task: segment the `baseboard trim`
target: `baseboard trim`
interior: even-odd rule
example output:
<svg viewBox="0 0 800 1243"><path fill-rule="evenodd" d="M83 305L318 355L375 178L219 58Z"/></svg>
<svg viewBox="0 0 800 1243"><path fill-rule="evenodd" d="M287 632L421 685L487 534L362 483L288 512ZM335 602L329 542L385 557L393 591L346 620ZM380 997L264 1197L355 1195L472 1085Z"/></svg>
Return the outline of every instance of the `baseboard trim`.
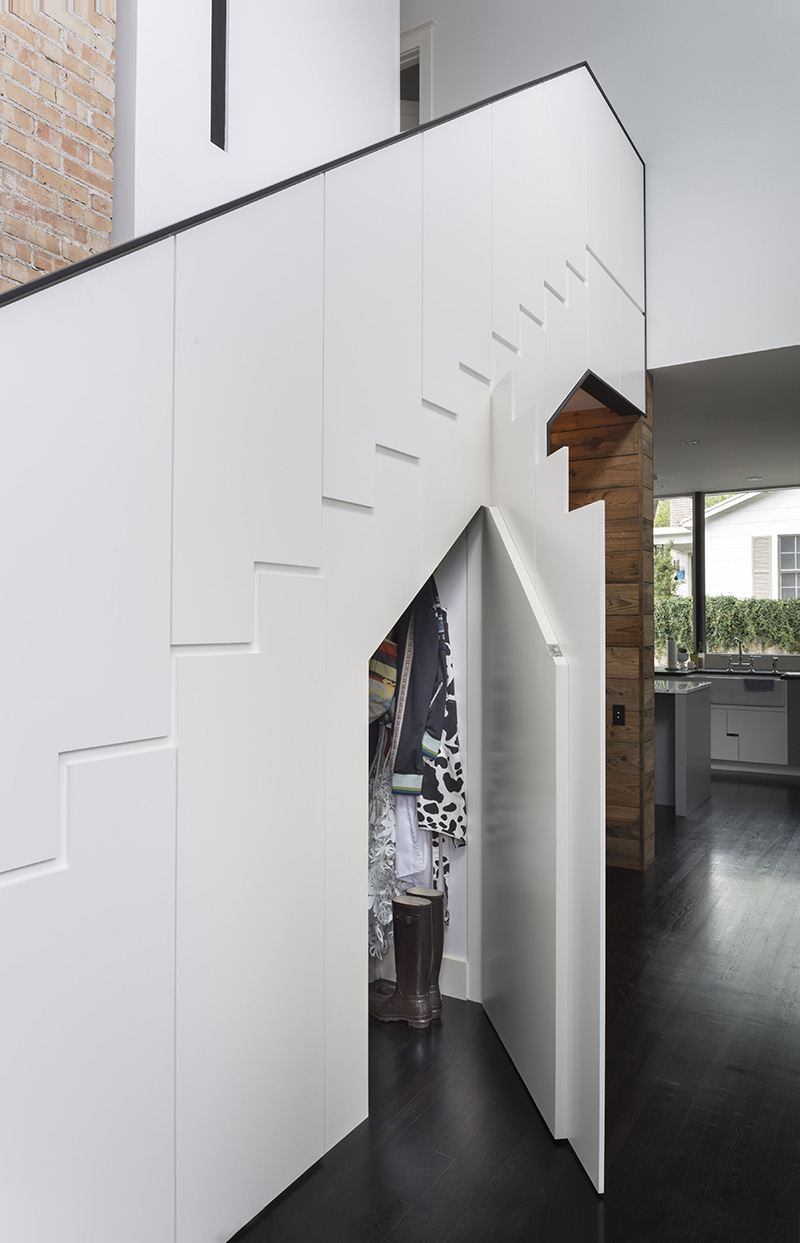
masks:
<svg viewBox="0 0 800 1243"><path fill-rule="evenodd" d="M445 996L463 1000L467 1000L467 960L444 955L440 975L440 991Z"/></svg>

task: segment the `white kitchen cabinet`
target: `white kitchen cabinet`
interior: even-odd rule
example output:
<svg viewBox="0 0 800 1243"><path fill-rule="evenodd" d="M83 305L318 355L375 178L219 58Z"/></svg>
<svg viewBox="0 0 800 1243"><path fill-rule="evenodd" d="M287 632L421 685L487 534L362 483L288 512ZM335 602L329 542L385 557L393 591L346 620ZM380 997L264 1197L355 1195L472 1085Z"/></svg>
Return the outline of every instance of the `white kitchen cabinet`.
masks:
<svg viewBox="0 0 800 1243"><path fill-rule="evenodd" d="M747 708L727 708L727 734L738 735L738 760L744 762L787 765L788 761L787 718L785 709Z"/></svg>
<svg viewBox="0 0 800 1243"><path fill-rule="evenodd" d="M728 718L729 708L712 705L710 712L711 718L711 760L739 761L739 735L728 733Z"/></svg>

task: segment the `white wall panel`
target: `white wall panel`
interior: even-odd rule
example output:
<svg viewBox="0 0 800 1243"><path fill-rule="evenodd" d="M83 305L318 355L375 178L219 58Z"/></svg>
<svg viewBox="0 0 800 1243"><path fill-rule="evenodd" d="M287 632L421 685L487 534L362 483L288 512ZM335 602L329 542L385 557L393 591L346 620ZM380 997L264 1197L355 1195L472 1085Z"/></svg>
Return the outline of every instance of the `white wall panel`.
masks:
<svg viewBox="0 0 800 1243"><path fill-rule="evenodd" d="M575 74L564 75L541 84L537 89L541 96L544 113L545 203L546 237L545 264L545 281L562 298L568 297L567 272L568 263L581 277L586 275L586 197L587 193L586 146L586 91L589 78L585 70L578 70Z"/></svg>
<svg viewBox="0 0 800 1243"><path fill-rule="evenodd" d="M484 611L484 766L485 826L483 838L483 1000L487 1012L555 1138L568 1134L567 1066L570 1046L568 1031L568 870L569 848L568 805L568 663L548 649L556 640L500 513L488 511L484 534L484 585L493 607Z"/></svg>
<svg viewBox="0 0 800 1243"><path fill-rule="evenodd" d="M177 239L173 611L173 643L249 642L253 639L252 568L256 561L317 566L320 554L322 429L323 181L320 177L180 235ZM232 254L241 258L210 263L209 256Z"/></svg>
<svg viewBox="0 0 800 1243"><path fill-rule="evenodd" d="M587 285L569 270L567 276L568 299L565 304L548 290L546 320L546 419L558 410L588 367L588 330Z"/></svg>
<svg viewBox="0 0 800 1243"><path fill-rule="evenodd" d="M0 803L3 808L0 872L54 858L58 851L58 753L167 734L169 723L168 669L172 291L173 242L167 241L3 309L0 358L3 380L2 453L0 457L0 520L8 535L0 641L7 657L0 714Z"/></svg>
<svg viewBox="0 0 800 1243"><path fill-rule="evenodd" d="M177 1243L212 1243L229 1237L321 1155L323 1139L323 881L324 733L316 701L324 685L324 584L318 576L258 573L258 650L251 653L185 655L178 659L178 711L180 742L178 808L177 1051Z"/></svg>
<svg viewBox="0 0 800 1243"><path fill-rule="evenodd" d="M535 503L536 543L535 582L569 667L570 844L569 986L569 1115L568 1138L598 1191L602 1191L604 1179L605 1047L605 601L604 506L599 503L568 513L568 452L561 450L541 462L537 468Z"/></svg>
<svg viewBox="0 0 800 1243"><path fill-rule="evenodd" d="M491 109L484 108L423 134L423 399L454 413L472 408L473 401L483 402L480 382L460 369L462 365L488 380L491 372L492 293L491 156Z"/></svg>
<svg viewBox="0 0 800 1243"><path fill-rule="evenodd" d="M173 1150L175 775L175 751L163 749L68 764L69 869L0 890L0 989L4 1016L0 1031L0 1061L4 1069L3 1104L0 1122L0 1210L3 1237L16 1243L102 1243L174 1243L174 1159Z"/></svg>
<svg viewBox="0 0 800 1243"><path fill-rule="evenodd" d="M645 311L645 240L644 167L641 160L620 128L618 133L619 155L619 267L615 274L620 283L641 311Z"/></svg>
<svg viewBox="0 0 800 1243"><path fill-rule="evenodd" d="M638 308L619 290L618 295L620 377L618 390L640 410L644 412L646 405L645 336L645 318Z"/></svg>
<svg viewBox="0 0 800 1243"><path fill-rule="evenodd" d="M586 245L619 280L620 242L620 127L609 106L594 82L589 82L586 89L587 123L587 224Z"/></svg>
<svg viewBox="0 0 800 1243"><path fill-rule="evenodd" d="M590 253L588 257L587 299L588 367L615 390L620 392L620 301L629 301L598 261ZM643 369L643 353L640 352L639 365ZM641 314L633 308L634 312L642 319Z"/></svg>
<svg viewBox="0 0 800 1243"><path fill-rule="evenodd" d="M514 348L519 348L521 307L543 323L545 314L544 265L544 107L540 92L529 90L492 104L492 153L493 331Z"/></svg>
<svg viewBox="0 0 800 1243"><path fill-rule="evenodd" d="M375 443L415 456L420 452L422 257L422 138L416 137L335 170L325 177L325 296L324 413L325 423L323 493L326 497L367 505L375 503Z"/></svg>

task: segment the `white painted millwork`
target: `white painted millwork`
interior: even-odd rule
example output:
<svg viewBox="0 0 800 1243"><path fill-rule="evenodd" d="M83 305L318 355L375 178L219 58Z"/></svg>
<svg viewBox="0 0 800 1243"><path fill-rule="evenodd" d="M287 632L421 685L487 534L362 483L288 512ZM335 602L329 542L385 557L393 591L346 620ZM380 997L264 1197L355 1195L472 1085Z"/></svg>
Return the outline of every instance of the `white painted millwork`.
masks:
<svg viewBox="0 0 800 1243"><path fill-rule="evenodd" d="M485 525L484 587L493 607L484 611L484 728L487 741L484 763L486 821L483 848L483 1005L555 1138L569 1135L568 1065L572 1048L566 982L569 978L569 808L570 796L568 728L570 671L563 656L552 654L558 646L554 632L499 510L488 510Z"/></svg>
<svg viewBox="0 0 800 1243"><path fill-rule="evenodd" d="M319 567L321 548L323 269L324 181L321 176L177 236L175 355L175 448L172 642L176 644L253 642L253 564L259 562ZM232 244L249 258L243 265L209 263L209 255L220 254Z"/></svg>
<svg viewBox="0 0 800 1243"><path fill-rule="evenodd" d="M0 1061L15 1068L0 1119L4 1182L0 1215L17 1242L219 1243L366 1116L366 659L483 506L494 502L509 539L482 547L478 521L444 574L466 617L469 704L469 788L479 829L461 867L455 986L480 1000L480 875L493 893L492 850L478 857L481 823L514 870L517 898L535 888L538 904L517 916L513 936L547 925L528 984L516 1000L495 940L487 987L516 1033L547 1031L542 1050L508 1039L556 1132L568 1136L598 1189L603 1181L603 508L568 513L565 454L544 458L547 420L587 370L594 291L586 250L586 163L587 101L597 89L582 69L548 86L547 209L539 241L525 212L512 211L492 230L492 134L507 123L516 137L497 141L495 169L509 193L520 147L535 159L540 137L524 138L532 108L525 94L459 119L299 186L0 309L7 437L3 499L11 552L6 564L5 774L0 920L7 953L0 968ZM521 652L526 689L503 724L513 754L515 721L546 746L553 767L509 766L511 819L500 826L480 785L497 739L480 725L499 710L499 687L480 665L480 627ZM534 811L569 833L525 843L520 833ZM507 617L481 589L480 562L510 604ZM632 352L616 365L643 385L643 359ZM549 894L536 861L545 860L558 890ZM555 723L535 717L537 702L553 706ZM522 177L528 203L541 175ZM369 203L389 217L369 223ZM40 357L64 362L43 373Z"/></svg>
<svg viewBox="0 0 800 1243"><path fill-rule="evenodd" d="M325 324L324 379L325 425L323 495L333 499L371 506L375 503L375 443L418 458L421 451L421 360L420 347L422 300L422 138L417 136L325 175Z"/></svg>

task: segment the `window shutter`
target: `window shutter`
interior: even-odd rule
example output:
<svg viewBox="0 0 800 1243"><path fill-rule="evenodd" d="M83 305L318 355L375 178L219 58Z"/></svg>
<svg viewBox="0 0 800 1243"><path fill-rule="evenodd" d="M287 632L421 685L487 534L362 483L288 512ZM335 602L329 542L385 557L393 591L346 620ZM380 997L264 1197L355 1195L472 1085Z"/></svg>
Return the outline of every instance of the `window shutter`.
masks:
<svg viewBox="0 0 800 1243"><path fill-rule="evenodd" d="M760 599L767 599L772 597L771 582L771 553L769 536L752 537L753 592L753 598Z"/></svg>

